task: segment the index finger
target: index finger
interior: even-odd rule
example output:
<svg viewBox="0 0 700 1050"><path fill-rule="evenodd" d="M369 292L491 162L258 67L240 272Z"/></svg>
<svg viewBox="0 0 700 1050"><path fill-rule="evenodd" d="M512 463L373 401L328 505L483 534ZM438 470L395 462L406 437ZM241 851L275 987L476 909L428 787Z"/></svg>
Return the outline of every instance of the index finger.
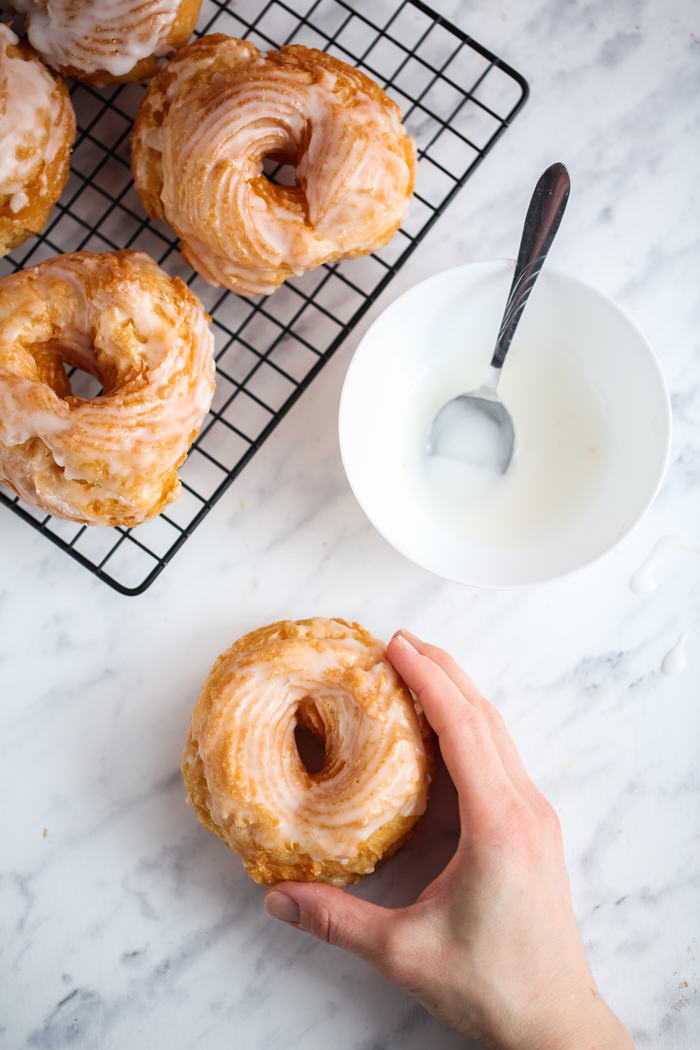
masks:
<svg viewBox="0 0 700 1050"><path fill-rule="evenodd" d="M428 721L438 735L441 751L445 764L459 794L460 808L482 809L486 800L495 793L513 788L493 739L487 719L484 714L470 699L468 693L462 692L441 667L417 650L407 638L397 633L387 647L388 657L403 680L416 695Z"/></svg>
<svg viewBox="0 0 700 1050"><path fill-rule="evenodd" d="M448 653L441 649L424 642L402 629L401 634L422 654L439 666L469 702L482 712L488 723L493 740L506 772L516 788L526 800L534 803L540 793L527 772L515 745L498 710L483 696L473 681Z"/></svg>

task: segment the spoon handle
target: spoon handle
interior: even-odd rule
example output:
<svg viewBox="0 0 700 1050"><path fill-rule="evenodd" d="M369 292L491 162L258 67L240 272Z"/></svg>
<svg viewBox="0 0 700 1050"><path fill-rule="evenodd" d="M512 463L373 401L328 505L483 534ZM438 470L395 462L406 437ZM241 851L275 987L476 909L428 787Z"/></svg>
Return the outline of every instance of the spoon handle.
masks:
<svg viewBox="0 0 700 1050"><path fill-rule="evenodd" d="M533 192L526 216L513 278L491 363L492 367L499 370L503 364L524 308L550 248L564 212L570 191L570 178L563 163L555 163L542 174Z"/></svg>

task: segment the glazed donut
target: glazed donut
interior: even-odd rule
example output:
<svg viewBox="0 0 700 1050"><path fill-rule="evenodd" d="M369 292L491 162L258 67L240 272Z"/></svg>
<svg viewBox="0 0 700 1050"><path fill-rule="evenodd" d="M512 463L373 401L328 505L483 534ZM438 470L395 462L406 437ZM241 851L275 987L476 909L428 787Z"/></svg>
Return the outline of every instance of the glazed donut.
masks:
<svg viewBox="0 0 700 1050"><path fill-rule="evenodd" d="M182 766L189 799L201 823L240 855L250 877L266 886L281 880L324 881L343 887L372 872L379 860L393 854L409 837L426 806L434 753L431 733L421 711L387 659L385 646L357 625L336 618L278 622L247 634L219 657L204 684L192 715ZM326 752L321 769L310 773L297 748L295 732L300 725L316 735Z"/></svg>
<svg viewBox="0 0 700 1050"><path fill-rule="evenodd" d="M416 174L415 141L404 131L398 106L367 75L323 52L295 44L262 55L252 43L213 33L185 46L151 82L137 114L132 137L132 167L136 186L150 218L166 220L179 234L183 257L207 281L246 295L271 292L288 277L332 260L366 254L388 243L407 213ZM296 185L275 185L263 171L265 158L295 166Z"/></svg>
<svg viewBox="0 0 700 1050"><path fill-rule="evenodd" d="M193 31L202 0L13 0L12 8L26 15L28 40L50 66L63 74L97 86L118 82L142 80L152 76L158 69L158 58L171 53L186 43Z"/></svg>
<svg viewBox="0 0 700 1050"><path fill-rule="evenodd" d="M183 282L164 273L147 254L131 251L97 254L83 251L52 258L0 280L0 479L24 501L59 517L90 524L134 526L163 510L181 491L177 471L209 407L214 391L213 339L203 307ZM63 364L76 367L96 377L104 387L101 396L85 399L73 394Z"/></svg>
<svg viewBox="0 0 700 1050"><path fill-rule="evenodd" d="M0 24L0 194L0 257L43 228L55 203L60 196L68 176L70 152L75 138L75 116L68 91L62 80L46 68L32 49L6 25Z"/></svg>

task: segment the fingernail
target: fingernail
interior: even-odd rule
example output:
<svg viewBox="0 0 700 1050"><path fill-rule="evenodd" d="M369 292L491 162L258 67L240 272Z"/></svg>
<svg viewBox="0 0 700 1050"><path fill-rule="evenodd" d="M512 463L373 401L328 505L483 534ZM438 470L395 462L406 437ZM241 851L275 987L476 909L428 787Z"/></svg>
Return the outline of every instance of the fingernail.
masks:
<svg viewBox="0 0 700 1050"><path fill-rule="evenodd" d="M271 891L266 896L264 900L264 905L267 912L273 917L294 925L299 925L300 911L296 902L286 894L276 891Z"/></svg>
<svg viewBox="0 0 700 1050"><path fill-rule="evenodd" d="M396 633L395 638L408 649L415 651L417 651L414 643L418 641L417 637L410 632L404 629L401 629Z"/></svg>

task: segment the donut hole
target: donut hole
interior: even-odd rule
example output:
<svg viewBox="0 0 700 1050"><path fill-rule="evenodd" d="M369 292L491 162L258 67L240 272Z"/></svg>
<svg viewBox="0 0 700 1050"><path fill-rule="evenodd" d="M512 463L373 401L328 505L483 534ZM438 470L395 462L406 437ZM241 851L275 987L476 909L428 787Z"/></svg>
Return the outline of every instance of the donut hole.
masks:
<svg viewBox="0 0 700 1050"><path fill-rule="evenodd" d="M295 187L298 185L296 178L296 166L289 158L281 159L277 156L271 155L263 158L263 173L267 179L275 185Z"/></svg>
<svg viewBox="0 0 700 1050"><path fill-rule="evenodd" d="M91 374L84 370L64 363L63 366L70 389L72 395L86 400L91 399L95 399L101 396L103 392L103 386L100 380Z"/></svg>
<svg viewBox="0 0 700 1050"><path fill-rule="evenodd" d="M25 346L27 354L25 360L28 367L33 360L36 380L50 387L60 398L77 397L84 400L95 399L103 393L104 377L98 377L81 365L85 363L81 356L69 347L63 346L59 340L47 340Z"/></svg>
<svg viewBox="0 0 700 1050"><path fill-rule="evenodd" d="M326 755L325 740L321 734L303 722L299 722L295 727L294 734L297 750L302 763L307 772L311 776L319 775L325 764Z"/></svg>

